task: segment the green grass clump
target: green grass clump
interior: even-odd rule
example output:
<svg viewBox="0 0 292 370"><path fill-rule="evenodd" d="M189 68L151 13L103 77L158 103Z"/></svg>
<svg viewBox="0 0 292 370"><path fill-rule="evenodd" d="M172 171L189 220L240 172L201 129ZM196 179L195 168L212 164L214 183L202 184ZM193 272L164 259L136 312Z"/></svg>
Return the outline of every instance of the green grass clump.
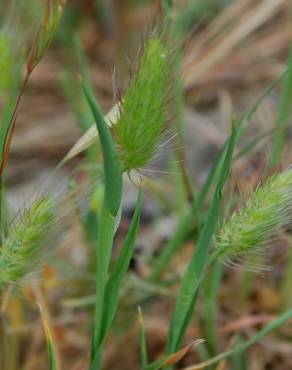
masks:
<svg viewBox="0 0 292 370"><path fill-rule="evenodd" d="M286 226L291 223L292 217L292 170L290 169L281 173L272 175L264 184L258 187L243 207L230 218L223 226L217 238L217 249L215 253L222 258L223 262L232 262L248 254L258 253L263 252L273 238Z"/></svg>
<svg viewBox="0 0 292 370"><path fill-rule="evenodd" d="M151 160L157 148L159 139L164 130L168 115L169 97L169 77L171 65L170 53L159 36L152 36L146 42L139 66L131 81L127 92L122 102L121 113L119 120L113 127L113 131L114 137L117 147L118 156L121 161L123 166L123 170L127 171L140 168Z"/></svg>
<svg viewBox="0 0 292 370"><path fill-rule="evenodd" d="M3 239L0 251L0 287L3 287L9 284L15 284L33 269L40 255L41 248L45 243L52 228L55 217L54 208L54 203L51 197L47 196L39 199L34 202L31 207L25 209L20 217L15 221L14 225L10 228L8 236Z"/></svg>

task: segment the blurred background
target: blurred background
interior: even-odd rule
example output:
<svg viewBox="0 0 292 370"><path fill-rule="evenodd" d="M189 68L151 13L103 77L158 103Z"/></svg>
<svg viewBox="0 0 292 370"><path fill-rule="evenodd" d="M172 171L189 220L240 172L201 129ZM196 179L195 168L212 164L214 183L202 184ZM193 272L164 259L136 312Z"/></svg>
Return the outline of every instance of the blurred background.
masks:
<svg viewBox="0 0 292 370"><path fill-rule="evenodd" d="M287 68L292 41L292 0L174 0L167 15L172 21L177 38L173 48L181 48L181 73L184 96L183 121L184 143L177 147L182 162L174 160L171 140L144 173L148 181L140 231L129 277L126 283L120 311L105 353L105 369L139 369L137 304L143 305L150 357L153 361L163 354L168 325L179 280L193 250L197 224L191 227L171 263L167 278L173 283L155 286L142 281L149 271L149 260L160 253L188 206L192 194L182 185L189 176L196 192L202 186L216 156L229 134L233 114L238 116L252 108L265 89L273 83L273 88L262 100L240 145L246 152L234 165L228 191L233 192L235 187L240 199L245 199L266 173L272 142L271 134L277 122L284 82L279 78ZM55 172L56 166L93 122L82 97L78 80L79 75L89 75L95 90L96 97L105 114L125 91L143 41L156 25L163 22L166 1L153 0L67 0L64 14L53 44L45 58L32 74L20 105L6 176L9 200L13 215L38 192L49 191L60 193L64 187L78 185L78 201L74 200L56 237L55 245L39 272L38 283L43 290L64 369L84 370L90 345L89 335L94 298L94 273L91 260L97 222L96 213L100 208L102 189L100 178L101 158L97 144L91 150L74 158ZM264 275L228 270L224 275L219 297L217 323L221 349L226 348L235 334L248 337L291 302L292 255L286 245L292 242L287 235L271 259L272 270ZM0 53L5 53L8 62L0 70L0 112L5 108L12 87L21 78L26 56L41 19L44 5L41 0L0 1ZM29 284L10 296L6 313L8 320L7 330L11 343L6 370L47 370L47 354L41 320L31 301L33 293ZM232 369L292 369L292 329L288 327L280 333L284 341L269 337L250 350L241 362L248 362L248 367L228 367ZM115 248L119 249L120 241L129 225L136 199L135 184L128 178L124 196L123 217ZM292 161L291 132L288 128L282 158L277 167L286 168ZM195 321L188 334L188 339L202 337L200 330L203 308L199 306ZM181 369L204 358L204 353L192 351L177 366ZM98 184L93 193L88 194L87 184Z"/></svg>

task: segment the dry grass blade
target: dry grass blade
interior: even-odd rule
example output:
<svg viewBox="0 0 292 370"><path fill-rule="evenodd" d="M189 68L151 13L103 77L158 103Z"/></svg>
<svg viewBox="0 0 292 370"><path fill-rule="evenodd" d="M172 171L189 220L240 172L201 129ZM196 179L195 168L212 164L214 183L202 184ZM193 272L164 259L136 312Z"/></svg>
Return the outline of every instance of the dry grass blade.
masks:
<svg viewBox="0 0 292 370"><path fill-rule="evenodd" d="M226 31L226 24L232 25L240 16L255 0L242 0L233 2L220 13L218 15L204 32L200 35L199 35L193 48L186 57L185 63L193 62L194 58L193 59L193 54L195 54L205 46L211 40L216 37L224 31Z"/></svg>
<svg viewBox="0 0 292 370"><path fill-rule="evenodd" d="M97 140L98 136L98 132L96 126L97 125L93 125L74 145L62 160L60 163L60 166L64 164L84 151L93 144ZM105 122L110 126L116 123L119 117L120 110L119 109L119 103L115 104L117 105L114 105L104 118Z"/></svg>
<svg viewBox="0 0 292 370"><path fill-rule="evenodd" d="M273 321L265 326L261 330L246 341L241 343L233 348L216 356L198 364L182 369L185 370L198 370L207 368L210 366L220 362L223 360L228 358L240 352L242 352L261 340L266 336L276 330L286 322L291 319L292 315L292 309L286 311L280 315Z"/></svg>
<svg viewBox="0 0 292 370"><path fill-rule="evenodd" d="M158 370L163 368L172 366L179 362L190 350L192 348L204 342L204 340L203 339L199 339L192 342L188 345L182 348L176 352L171 354L170 355L159 360L145 367L145 370Z"/></svg>
<svg viewBox="0 0 292 370"><path fill-rule="evenodd" d="M165 359L160 367L161 368L168 367L166 366L171 366L175 364L181 360L190 350L192 348L204 342L204 340L203 339L199 339L194 341L177 352L171 355Z"/></svg>
<svg viewBox="0 0 292 370"><path fill-rule="evenodd" d="M38 306L40 311L41 317L42 322L45 333L47 344L47 349L49 360L49 369L52 370L59 370L60 366L57 351L55 346L53 334L51 330L49 315L44 298L38 286L34 286L34 292L36 297Z"/></svg>
<svg viewBox="0 0 292 370"><path fill-rule="evenodd" d="M208 70L228 55L231 50L255 30L272 17L278 12L281 6L285 4L288 0L266 0L254 7L242 18L240 23L235 25L233 29L225 36L221 40L217 41L211 50L207 50L198 61L199 62L184 65L185 85L188 88L196 81L202 77Z"/></svg>

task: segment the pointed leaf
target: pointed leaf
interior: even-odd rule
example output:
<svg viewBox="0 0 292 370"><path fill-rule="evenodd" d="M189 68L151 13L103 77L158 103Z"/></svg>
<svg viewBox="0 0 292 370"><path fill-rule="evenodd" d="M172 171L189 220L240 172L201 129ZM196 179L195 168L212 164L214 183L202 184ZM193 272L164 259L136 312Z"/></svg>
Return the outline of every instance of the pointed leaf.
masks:
<svg viewBox="0 0 292 370"><path fill-rule="evenodd" d="M130 264L131 259L134 251L135 242L140 220L140 218L142 207L142 195L141 190L139 193L135 211L129 230L124 241L122 245L120 254L115 264L106 287L105 297L104 302L104 314L102 332L100 340L102 342L109 328L110 327L115 316L118 304L120 287L123 280Z"/></svg>
<svg viewBox="0 0 292 370"><path fill-rule="evenodd" d="M120 164L117 157L115 148L110 132L102 114L95 100L92 92L90 87L84 82L83 82L82 86L85 97L88 103L94 117L99 134L102 147L104 162L105 190L105 200L108 208L113 216L116 216L120 207L122 192L122 176Z"/></svg>

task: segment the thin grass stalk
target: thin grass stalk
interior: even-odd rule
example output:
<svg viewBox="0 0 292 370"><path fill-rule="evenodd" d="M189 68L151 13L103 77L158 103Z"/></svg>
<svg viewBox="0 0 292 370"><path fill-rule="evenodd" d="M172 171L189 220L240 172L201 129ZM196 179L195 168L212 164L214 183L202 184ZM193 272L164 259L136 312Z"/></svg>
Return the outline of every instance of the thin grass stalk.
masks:
<svg viewBox="0 0 292 370"><path fill-rule="evenodd" d="M4 169L8 156L13 133L15 127L17 112L24 92L32 73L36 66L40 63L48 49L52 41L62 14L64 4L63 0L47 0L47 7L32 46L27 62L25 75L20 87L9 122L6 128L6 132L4 136L4 144L1 149L2 153L0 165L0 179L2 179Z"/></svg>
<svg viewBox="0 0 292 370"><path fill-rule="evenodd" d="M219 347L219 340L218 335L216 330L217 326L217 321L218 305L217 303L219 290L223 271L223 267L220 261L215 261L211 268L207 277L204 282L204 320L203 325L205 335L204 337L206 340L206 345L208 346L209 352L212 356L218 353Z"/></svg>
<svg viewBox="0 0 292 370"><path fill-rule="evenodd" d="M287 126L288 125L292 110L291 107L292 85L292 47L290 50L288 61L288 71L286 79L284 82L283 92L281 98L276 124L278 129L274 135L273 140L270 161L270 166L274 166L278 164L281 159L284 147L285 138Z"/></svg>
<svg viewBox="0 0 292 370"><path fill-rule="evenodd" d="M47 349L49 364L49 370L59 370L60 368L60 362L57 349L51 328L50 321L49 313L47 309L47 305L41 292L38 286L35 286L34 289L35 296L36 296L41 315L42 322L45 333L47 345Z"/></svg>
<svg viewBox="0 0 292 370"><path fill-rule="evenodd" d="M191 204L195 198L195 188L192 177L186 164L187 163L185 145L186 140L185 135L185 100L184 96L183 83L180 78L176 78L174 83L176 115L176 131L178 135L176 137L176 143L174 153L181 171L181 175L185 189L186 197ZM171 11L173 5L171 0L162 1L162 6L164 15L168 22L169 32L178 45L183 37L183 30L178 23L176 18L172 20ZM177 48L174 57L174 65L176 71L180 71L182 64L182 57L180 48Z"/></svg>
<svg viewBox="0 0 292 370"><path fill-rule="evenodd" d="M141 368L142 370L146 368L148 363L147 345L146 338L144 322L142 311L141 307L139 305L138 309L139 321L139 332L140 352L140 360Z"/></svg>
<svg viewBox="0 0 292 370"><path fill-rule="evenodd" d="M14 103L10 118L9 119L4 127L5 131L1 137L1 148L0 171L0 241L3 233L2 227L3 223L2 215L3 217L3 204L5 195L4 192L4 186L3 173L8 159L10 147L11 144L16 122L16 116L20 102L26 87L29 79L29 75L26 75L24 80L21 85L20 90L16 98L16 102Z"/></svg>
<svg viewBox="0 0 292 370"><path fill-rule="evenodd" d="M275 331L286 322L292 319L292 308L279 315L275 320L268 324L262 329L248 340L244 342L232 349L216 356L202 363L182 369L185 370L197 370L204 369L217 363L225 359L235 355L235 354L242 353L250 347L261 340L265 337L271 333Z"/></svg>
<svg viewBox="0 0 292 370"><path fill-rule="evenodd" d="M237 352L231 356L230 355L230 360L229 360L232 370L245 370L249 369L247 367L245 355L244 351L239 351ZM236 347L239 345L244 342L244 338L241 337L243 336L238 335L234 337L234 347ZM228 359L224 359L225 361Z"/></svg>
<svg viewBox="0 0 292 370"><path fill-rule="evenodd" d="M11 116L9 122L4 138L4 142L0 166L0 174L1 184L2 182L3 172L8 158L10 146L11 145L12 137L15 127L17 111L18 111L19 105L26 87L30 76L29 74L26 74L24 79L22 83L18 94L16 100ZM2 184L1 187L2 189Z"/></svg>
<svg viewBox="0 0 292 370"><path fill-rule="evenodd" d="M283 298L283 304L282 304L284 309L288 309L292 304L291 288L292 274L292 239L289 235L287 242L288 241L289 248L287 252L286 263L285 269L281 284L281 290Z"/></svg>
<svg viewBox="0 0 292 370"><path fill-rule="evenodd" d="M145 370L159 370L163 368L168 368L174 365L180 361L189 351L191 349L196 346L200 345L205 341L201 339L199 339L190 343L182 348L178 351L162 358L146 366Z"/></svg>
<svg viewBox="0 0 292 370"><path fill-rule="evenodd" d="M153 281L159 279L164 270L167 268L172 257L181 246L184 239L191 228L191 224L197 221L199 212L208 194L222 167L224 151L225 151L228 144L228 139L222 148L218 153L215 160L212 165L207 178L197 197L189 210L180 222L176 229L172 238L168 243L161 254L156 258L150 274L149 279ZM279 78L271 82L249 110L242 114L238 121L238 130L236 140L238 142L246 130L251 119L263 101L271 92L278 83L290 73L292 66L291 66L279 76ZM236 158L237 160L240 156L238 154ZM242 156L245 153L241 153Z"/></svg>
<svg viewBox="0 0 292 370"><path fill-rule="evenodd" d="M178 164L174 155L171 155L171 157L169 163L170 173L172 173L172 175L174 186L174 195L175 201L172 206L172 208L178 215L182 216L186 211L189 207L189 204L185 188L185 184L182 177L179 164Z"/></svg>
<svg viewBox="0 0 292 370"><path fill-rule="evenodd" d="M10 291L9 289L5 294L7 297L7 301L9 301L9 307L13 306L13 310L8 310L7 305L5 310L5 315L6 327L7 325L5 334L9 339L9 345L7 353L6 351L7 359L7 364L1 363L5 370L14 370L18 369L19 361L22 351L23 347L22 345L23 343L20 336L16 335L8 335L9 328L13 328L16 329L20 325L24 324L25 320L22 314L23 302L12 295ZM2 358L1 354L0 358Z"/></svg>
<svg viewBox="0 0 292 370"><path fill-rule="evenodd" d="M207 268L208 264L212 263L212 257L209 259L209 249L213 236L215 232L219 216L223 187L228 178L229 173L232 161L232 157L237 133L236 123L233 120L232 131L229 141L220 175L206 221L198 240L196 249L193 255L182 280L181 286L172 317L167 342L167 353L173 353L178 349L182 341L188 325L191 319L199 288Z"/></svg>

